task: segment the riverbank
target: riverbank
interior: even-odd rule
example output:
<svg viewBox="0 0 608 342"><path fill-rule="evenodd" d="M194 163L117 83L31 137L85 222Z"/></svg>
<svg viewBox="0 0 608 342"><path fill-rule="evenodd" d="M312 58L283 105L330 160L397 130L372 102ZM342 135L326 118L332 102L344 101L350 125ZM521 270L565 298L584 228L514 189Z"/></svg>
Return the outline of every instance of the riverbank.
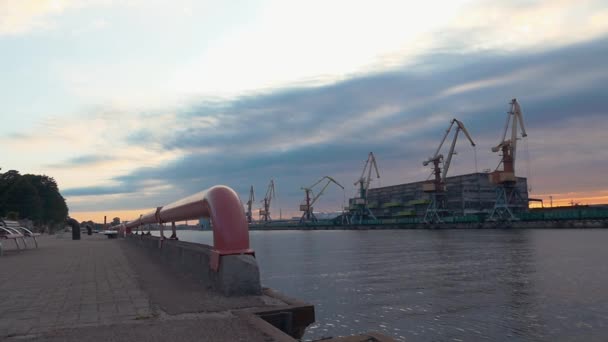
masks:
<svg viewBox="0 0 608 342"><path fill-rule="evenodd" d="M71 240L67 234L39 237L39 249L5 250L0 263L0 340L82 341L85 335L88 341L250 341L296 341L262 319L264 312L287 311L295 306L292 300L266 288L261 295L227 297L207 288L190 276L176 273L150 258L150 254L125 239L108 239L98 234L82 236L82 240Z"/></svg>

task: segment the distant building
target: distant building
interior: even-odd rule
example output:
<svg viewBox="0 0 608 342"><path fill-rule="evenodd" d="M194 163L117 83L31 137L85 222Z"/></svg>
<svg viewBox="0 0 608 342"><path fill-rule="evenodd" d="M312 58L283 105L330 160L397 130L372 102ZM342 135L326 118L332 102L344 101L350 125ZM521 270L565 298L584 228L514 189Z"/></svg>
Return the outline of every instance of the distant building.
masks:
<svg viewBox="0 0 608 342"><path fill-rule="evenodd" d="M494 208L496 197L496 185L490 182L488 173L474 173L450 177L446 178L446 185L447 209L457 216L488 213ZM376 218L424 216L429 203L430 194L423 191L422 186L423 181L410 183L377 188L368 189L368 206ZM516 185L523 199L520 210L527 210L528 195L527 178L518 177Z"/></svg>

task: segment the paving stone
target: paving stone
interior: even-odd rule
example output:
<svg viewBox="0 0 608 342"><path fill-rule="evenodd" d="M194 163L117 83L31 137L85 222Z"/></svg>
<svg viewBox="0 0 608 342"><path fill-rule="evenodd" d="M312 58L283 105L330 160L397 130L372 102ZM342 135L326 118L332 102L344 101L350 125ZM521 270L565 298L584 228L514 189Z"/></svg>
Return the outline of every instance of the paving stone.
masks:
<svg viewBox="0 0 608 342"><path fill-rule="evenodd" d="M211 293L195 284L185 283L147 264L145 255L137 264L130 261L126 241L110 240L98 235L85 236L79 241L42 235L39 239L40 248L16 253L7 252L0 261L0 340L71 341L95 342L100 341L196 341L269 341L266 337L243 321L232 318L217 318L185 321L179 320L166 320L152 307L151 302L165 306L178 313L208 311L225 311L236 307L261 306L261 300L254 298L228 299Z"/></svg>
<svg viewBox="0 0 608 342"><path fill-rule="evenodd" d="M98 312L94 311L90 312L81 312L81 313L79 317L79 323L93 323L98 321L99 317L99 316Z"/></svg>
<svg viewBox="0 0 608 342"><path fill-rule="evenodd" d="M0 340L9 335L22 335L31 331L38 332L69 327L75 327L99 323L102 318L111 323L136 318L138 308L149 314L150 309L146 294L138 288L134 279L134 271L122 255L121 250L116 241L109 241L101 236L86 237L79 241L74 241L41 235L39 239L40 248L16 253L8 253L0 259L0 306ZM141 299L136 305L131 299L131 294ZM12 267L2 267L10 263Z"/></svg>

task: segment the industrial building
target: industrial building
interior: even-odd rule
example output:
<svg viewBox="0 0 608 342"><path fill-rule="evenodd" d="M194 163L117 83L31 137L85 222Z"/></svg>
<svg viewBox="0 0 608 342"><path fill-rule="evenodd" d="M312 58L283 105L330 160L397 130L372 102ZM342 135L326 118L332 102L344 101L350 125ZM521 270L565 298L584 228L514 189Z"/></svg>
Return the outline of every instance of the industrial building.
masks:
<svg viewBox="0 0 608 342"><path fill-rule="evenodd" d="M473 215L480 214L489 214L495 206L497 196L496 191L497 185L490 181L489 173L473 173L446 178L446 209L451 216ZM367 198L369 208L376 218L419 217L424 217L426 211L431 199L432 194L423 191L424 181L418 182L368 189ZM527 178L517 177L516 186L523 200L513 210L527 210L528 196ZM351 199L349 204L353 205L355 199Z"/></svg>

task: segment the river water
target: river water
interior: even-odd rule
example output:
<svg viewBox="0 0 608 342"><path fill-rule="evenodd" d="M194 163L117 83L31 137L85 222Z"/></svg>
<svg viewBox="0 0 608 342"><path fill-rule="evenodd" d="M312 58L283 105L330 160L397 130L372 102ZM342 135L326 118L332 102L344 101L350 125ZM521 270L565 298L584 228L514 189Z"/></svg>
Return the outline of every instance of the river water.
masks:
<svg viewBox="0 0 608 342"><path fill-rule="evenodd" d="M316 323L307 329L306 340L371 331L381 332L403 341L608 341L608 230L380 230L358 231L251 231L251 243L259 263L263 285L316 305ZM178 231L181 240L212 244L212 232L192 231Z"/></svg>

